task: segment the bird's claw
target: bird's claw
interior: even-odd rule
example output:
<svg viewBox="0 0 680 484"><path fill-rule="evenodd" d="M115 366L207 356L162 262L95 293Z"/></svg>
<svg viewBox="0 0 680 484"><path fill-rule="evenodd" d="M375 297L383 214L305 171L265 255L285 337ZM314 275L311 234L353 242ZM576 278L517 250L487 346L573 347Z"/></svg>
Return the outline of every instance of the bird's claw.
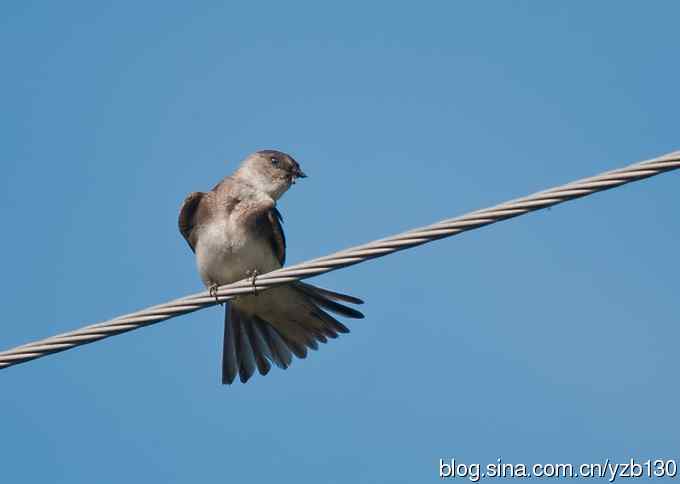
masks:
<svg viewBox="0 0 680 484"><path fill-rule="evenodd" d="M223 303L219 300L217 292L219 285L215 283L214 283L210 285L208 289L209 289L210 296L212 296L215 300L217 304L222 305Z"/></svg>
<svg viewBox="0 0 680 484"><path fill-rule="evenodd" d="M253 270L246 272L246 276L250 278L251 285L253 290L253 294L257 296L258 294L256 283L257 276L259 275L259 271L257 269L253 269Z"/></svg>

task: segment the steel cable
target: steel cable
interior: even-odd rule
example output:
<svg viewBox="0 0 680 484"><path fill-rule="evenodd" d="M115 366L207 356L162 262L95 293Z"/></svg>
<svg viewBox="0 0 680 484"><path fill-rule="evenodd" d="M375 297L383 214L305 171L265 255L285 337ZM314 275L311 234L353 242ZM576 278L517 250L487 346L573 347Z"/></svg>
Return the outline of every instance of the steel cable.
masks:
<svg viewBox="0 0 680 484"><path fill-rule="evenodd" d="M222 303L236 296L266 290L274 286L322 274L464 232L598 192L680 168L680 150L663 156L573 182L451 219L351 248L329 255L260 275L254 280L247 279L217 288L217 297ZM59 352L153 324L217 304L216 299L207 291L198 293L99 323L23 345L0 353L0 369Z"/></svg>

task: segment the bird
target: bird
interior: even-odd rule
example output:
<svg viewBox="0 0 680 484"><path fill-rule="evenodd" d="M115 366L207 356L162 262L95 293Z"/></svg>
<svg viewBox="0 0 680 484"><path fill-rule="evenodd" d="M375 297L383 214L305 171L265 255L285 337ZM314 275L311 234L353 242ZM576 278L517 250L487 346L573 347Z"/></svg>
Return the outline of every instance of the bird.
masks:
<svg viewBox="0 0 680 484"><path fill-rule="evenodd" d="M307 177L294 157L281 151L268 149L255 152L244 159L234 173L225 177L209 192L191 192L181 204L178 222L179 230L195 255L197 269L203 283L214 296L217 287L250 277L253 282L258 275L282 268L286 258L286 238L282 227L283 219L276 203L297 180ZM257 372L266 376L273 365L286 370L291 364L294 356L305 359L309 349L317 350L319 345L350 331L330 313L354 319L364 319L363 313L345 304L364 304L359 298L299 281L250 294L237 296L225 304L222 362L222 384L232 385L237 376L244 384Z"/></svg>

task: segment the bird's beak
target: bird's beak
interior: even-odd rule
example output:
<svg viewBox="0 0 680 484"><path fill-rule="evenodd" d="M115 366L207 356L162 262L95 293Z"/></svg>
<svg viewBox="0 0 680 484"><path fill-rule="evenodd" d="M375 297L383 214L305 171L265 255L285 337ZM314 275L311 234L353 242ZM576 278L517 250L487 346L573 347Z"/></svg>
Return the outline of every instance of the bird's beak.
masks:
<svg viewBox="0 0 680 484"><path fill-rule="evenodd" d="M296 164L291 168L293 168L289 175L290 177L291 184L295 184L295 183L298 178L306 178L307 176L299 167L296 162Z"/></svg>
<svg viewBox="0 0 680 484"><path fill-rule="evenodd" d="M308 176L298 168L295 173L295 177L300 178L305 178Z"/></svg>

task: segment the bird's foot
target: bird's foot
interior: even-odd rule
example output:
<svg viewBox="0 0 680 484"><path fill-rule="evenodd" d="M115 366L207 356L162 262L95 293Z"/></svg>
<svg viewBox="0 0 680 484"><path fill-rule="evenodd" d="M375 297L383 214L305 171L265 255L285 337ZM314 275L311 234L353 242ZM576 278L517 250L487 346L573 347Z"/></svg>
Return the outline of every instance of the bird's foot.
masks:
<svg viewBox="0 0 680 484"><path fill-rule="evenodd" d="M214 283L210 285L208 289L210 294L215 300L217 304L222 305L224 304L219 300L217 292L217 290L219 286L217 283Z"/></svg>
<svg viewBox="0 0 680 484"><path fill-rule="evenodd" d="M246 276L250 278L251 285L253 290L253 294L257 296L258 292L256 286L256 281L258 274L259 276L259 271L256 269L254 269L247 272L246 271Z"/></svg>

